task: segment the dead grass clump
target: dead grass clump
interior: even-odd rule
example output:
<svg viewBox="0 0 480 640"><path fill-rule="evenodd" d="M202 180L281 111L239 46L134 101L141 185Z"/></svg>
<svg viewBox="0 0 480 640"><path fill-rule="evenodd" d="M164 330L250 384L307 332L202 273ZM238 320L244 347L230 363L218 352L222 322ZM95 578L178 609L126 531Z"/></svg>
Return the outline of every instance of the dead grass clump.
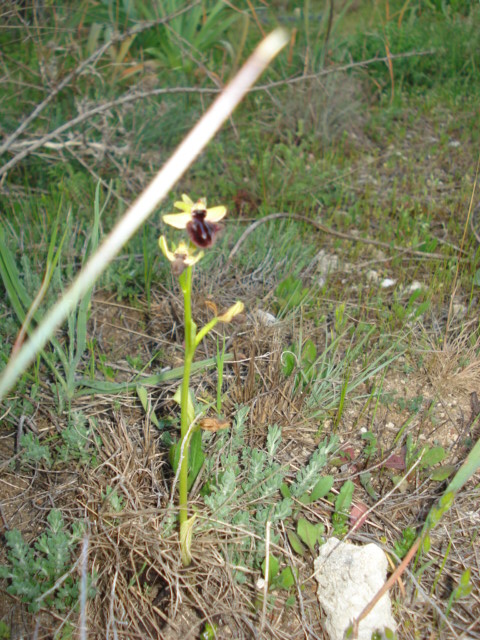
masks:
<svg viewBox="0 0 480 640"><path fill-rule="evenodd" d="M89 637L161 638L166 640L198 636L207 622L221 626L224 631L222 637L248 638L256 613L245 589L241 590L221 552L228 542L239 535L238 531L214 531L205 519L203 528L199 525L192 551L195 562L186 570L180 560L178 538L170 494L171 472L165 468L165 454L156 452L152 435L139 424L128 426L120 414L112 422L104 421L101 426L102 441L100 466L84 470L77 499L82 506L90 524L89 565L95 576L96 596L87 606ZM201 522L202 504L196 504Z"/></svg>
<svg viewBox="0 0 480 640"><path fill-rule="evenodd" d="M470 393L480 390L480 339L476 334L469 332L466 327L453 337L447 337L441 347L430 343L426 365L427 370L432 383L436 390L441 393Z"/></svg>
<svg viewBox="0 0 480 640"><path fill-rule="evenodd" d="M321 139L325 145L330 142L346 131L353 133L361 128L364 109L362 108L363 94L361 83L355 76L345 73L335 73L322 78L318 78L288 87L291 96L282 103L283 111L275 121L277 131L297 132L301 135L310 134Z"/></svg>

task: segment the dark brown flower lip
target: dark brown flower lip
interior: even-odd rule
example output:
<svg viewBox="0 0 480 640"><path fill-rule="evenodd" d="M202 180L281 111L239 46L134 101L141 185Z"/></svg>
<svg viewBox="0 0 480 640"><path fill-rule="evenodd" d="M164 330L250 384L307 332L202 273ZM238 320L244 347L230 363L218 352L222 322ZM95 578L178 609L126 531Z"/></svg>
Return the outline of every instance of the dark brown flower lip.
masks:
<svg viewBox="0 0 480 640"><path fill-rule="evenodd" d="M221 230L221 226L206 220L199 216L198 217L194 215L193 219L187 223L186 229L191 240L196 246L203 248L211 247L215 241L217 233Z"/></svg>
<svg viewBox="0 0 480 640"><path fill-rule="evenodd" d="M194 209L193 208L191 213L192 217L193 218L199 220L203 220L205 219L207 215L207 211L206 206L202 208L198 207Z"/></svg>

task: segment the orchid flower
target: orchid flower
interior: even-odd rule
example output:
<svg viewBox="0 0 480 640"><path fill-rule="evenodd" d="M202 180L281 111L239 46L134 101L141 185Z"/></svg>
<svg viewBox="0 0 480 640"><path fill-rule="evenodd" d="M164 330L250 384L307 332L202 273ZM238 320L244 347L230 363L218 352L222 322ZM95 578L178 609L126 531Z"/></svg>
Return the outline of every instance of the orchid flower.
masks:
<svg viewBox="0 0 480 640"><path fill-rule="evenodd" d="M174 203L175 207L183 212L163 215L163 222L178 229L186 229L190 239L196 246L203 248L211 247L214 243L216 234L220 231L221 227L217 224L226 214L226 207L221 205L208 209L206 205L206 198L202 198L194 203L187 195L183 194L182 201L178 201Z"/></svg>

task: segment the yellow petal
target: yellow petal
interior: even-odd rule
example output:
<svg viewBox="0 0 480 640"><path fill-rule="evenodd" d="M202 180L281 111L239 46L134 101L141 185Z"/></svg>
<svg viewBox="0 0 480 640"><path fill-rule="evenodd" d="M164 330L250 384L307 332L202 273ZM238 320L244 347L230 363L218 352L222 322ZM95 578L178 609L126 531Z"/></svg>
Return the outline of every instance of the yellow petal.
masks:
<svg viewBox="0 0 480 640"><path fill-rule="evenodd" d="M228 309L225 313L218 317L218 321L228 323L232 321L233 317L243 312L244 308L244 303L238 300L233 306Z"/></svg>
<svg viewBox="0 0 480 640"><path fill-rule="evenodd" d="M169 214L162 216L163 221L167 224L178 229L185 229L188 222L192 221L191 215L187 213L181 213L179 214Z"/></svg>
<svg viewBox="0 0 480 640"><path fill-rule="evenodd" d="M226 214L227 210L225 206L219 206L208 209L207 210L206 220L212 222L216 222L221 220Z"/></svg>
<svg viewBox="0 0 480 640"><path fill-rule="evenodd" d="M188 204L181 201L178 201L174 202L174 207L182 211L186 212L190 212L191 210L191 205ZM177 214L176 214L174 215L179 215Z"/></svg>
<svg viewBox="0 0 480 640"><path fill-rule="evenodd" d="M184 194L182 194L182 199L185 203L191 207L194 203L193 202L188 195Z"/></svg>
<svg viewBox="0 0 480 640"><path fill-rule="evenodd" d="M191 266L195 264L204 256L204 252L202 251L197 252L199 253L194 254L190 251L184 261L187 266Z"/></svg>
<svg viewBox="0 0 480 640"><path fill-rule="evenodd" d="M169 250L165 237L162 235L159 239L159 245L162 252L167 259L172 262L176 259L173 253Z"/></svg>

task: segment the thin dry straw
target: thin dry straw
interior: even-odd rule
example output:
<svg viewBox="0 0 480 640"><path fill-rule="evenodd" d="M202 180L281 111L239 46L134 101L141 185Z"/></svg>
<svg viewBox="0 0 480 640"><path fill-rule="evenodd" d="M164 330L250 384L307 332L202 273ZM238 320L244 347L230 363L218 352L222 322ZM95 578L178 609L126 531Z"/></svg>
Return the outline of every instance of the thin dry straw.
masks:
<svg viewBox="0 0 480 640"><path fill-rule="evenodd" d="M0 378L0 400L2 400L37 354L117 254L123 246L145 221L191 164L233 111L245 94L288 41L288 34L282 29L277 29L261 42L242 68L186 137L150 184L137 199L110 233L73 282L67 291L48 313L22 349L10 359Z"/></svg>
<svg viewBox="0 0 480 640"><path fill-rule="evenodd" d="M88 553L89 539L87 534L85 534L82 545L81 560L81 574L80 597L80 629L79 634L80 640L87 640L87 632L86 609L88 585Z"/></svg>

